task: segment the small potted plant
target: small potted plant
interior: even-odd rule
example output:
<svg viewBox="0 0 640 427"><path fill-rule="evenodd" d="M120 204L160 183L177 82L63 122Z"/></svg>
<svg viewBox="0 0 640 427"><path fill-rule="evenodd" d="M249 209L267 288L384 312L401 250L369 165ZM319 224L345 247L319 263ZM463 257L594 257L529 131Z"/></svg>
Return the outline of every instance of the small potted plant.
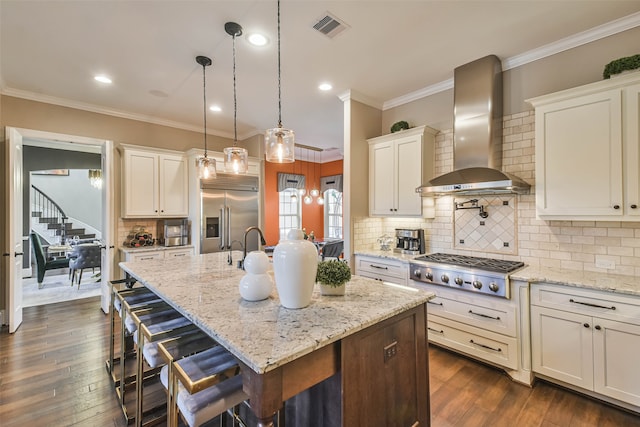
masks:
<svg viewBox="0 0 640 427"><path fill-rule="evenodd" d="M335 260L331 260L329 261L322 261L318 263L316 278L316 282L320 284L321 295L344 295L347 282L351 279L351 271L346 262Z"/></svg>

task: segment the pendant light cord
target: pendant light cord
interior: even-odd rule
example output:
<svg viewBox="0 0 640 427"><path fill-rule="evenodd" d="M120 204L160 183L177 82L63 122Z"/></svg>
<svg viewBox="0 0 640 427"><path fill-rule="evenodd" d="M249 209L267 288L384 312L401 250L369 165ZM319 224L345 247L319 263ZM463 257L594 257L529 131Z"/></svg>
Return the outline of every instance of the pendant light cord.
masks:
<svg viewBox="0 0 640 427"><path fill-rule="evenodd" d="M281 111L281 64L280 41L280 0L277 0L277 41L278 47L277 45L278 55L278 126L282 128Z"/></svg>
<svg viewBox="0 0 640 427"><path fill-rule="evenodd" d="M237 106L236 83L236 46L235 42L236 40L236 36L234 33L232 37L233 43L233 87L234 109L234 147L237 146Z"/></svg>
<svg viewBox="0 0 640 427"><path fill-rule="evenodd" d="M207 117L206 110L206 76L205 69L206 67L204 63L202 64L203 74L203 111L204 133L204 158L207 158L207 124L206 115Z"/></svg>

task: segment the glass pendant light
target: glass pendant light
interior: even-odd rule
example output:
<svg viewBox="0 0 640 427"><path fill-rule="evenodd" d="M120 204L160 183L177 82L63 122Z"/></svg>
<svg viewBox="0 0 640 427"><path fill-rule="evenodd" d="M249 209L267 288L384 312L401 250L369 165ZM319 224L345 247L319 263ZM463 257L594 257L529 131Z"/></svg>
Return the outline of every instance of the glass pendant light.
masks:
<svg viewBox="0 0 640 427"><path fill-rule="evenodd" d="M316 182L315 180L316 176L315 172L316 166L316 153L314 150L313 175L313 184L312 189L309 194L313 197L318 197L319 195L319 191L316 186Z"/></svg>
<svg viewBox="0 0 640 427"><path fill-rule="evenodd" d="M277 5L277 35L278 45L277 49L278 53L278 127L265 130L265 151L266 161L278 163L290 163L295 161L295 140L293 130L283 128L281 116L281 63L280 40L280 1L278 0Z"/></svg>
<svg viewBox="0 0 640 427"><path fill-rule="evenodd" d="M196 160L196 166L198 169L200 179L210 179L216 177L216 164L215 159L209 158L207 155L207 137L206 116L207 112L206 101L206 84L205 67L212 65L212 60L205 56L196 56L196 62L202 66L203 74L203 87L204 113L203 117L204 125L204 156L198 157Z"/></svg>
<svg viewBox="0 0 640 427"><path fill-rule="evenodd" d="M234 22L227 22L225 25L225 31L232 36L233 44L233 83L234 105L234 142L232 147L228 147L223 149L225 171L228 172L238 174L245 174L248 169L248 153L246 149L237 146L237 105L236 82L236 52L235 43L236 37L242 35L242 27L238 24Z"/></svg>

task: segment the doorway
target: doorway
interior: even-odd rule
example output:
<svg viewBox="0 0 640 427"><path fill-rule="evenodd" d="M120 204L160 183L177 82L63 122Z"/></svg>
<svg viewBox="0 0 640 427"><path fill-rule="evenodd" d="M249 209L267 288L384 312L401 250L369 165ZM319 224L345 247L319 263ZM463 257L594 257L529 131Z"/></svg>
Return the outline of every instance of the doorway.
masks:
<svg viewBox="0 0 640 427"><path fill-rule="evenodd" d="M25 191L30 191L31 186L27 184L22 172L25 148L29 147L37 141L36 145L41 144L62 147L70 152L93 150L98 152L99 164L103 180L103 188L101 192L101 258L101 265L99 278L101 301L100 306L104 312L108 314L109 300L109 282L114 263L114 243L113 186L113 162L114 154L112 141L83 137L7 127L8 149L19 154L12 157L8 156L10 168L14 169L15 181L20 185L10 185L14 190L7 195L9 206L12 202L16 206L15 200L22 199ZM20 272L18 261L16 267L7 272L7 308L6 312L8 323L10 332L15 331L21 322L24 304L22 289L22 273L25 269L25 262L21 261L23 266ZM25 227L9 227L16 230L8 236L9 248L16 246L15 253L10 256L17 261L27 254L26 258L30 261L30 245L24 245L29 238L30 224ZM29 197L26 197L27 207L23 201L8 220L10 224L22 223L28 208ZM69 287L68 270L59 276L66 276ZM62 165L55 168L65 168Z"/></svg>
<svg viewBox="0 0 640 427"><path fill-rule="evenodd" d="M23 145L24 186L31 188L24 192L23 222L30 238L26 242L23 258L24 269L22 283L23 305L29 307L92 297L100 295L101 262L99 246L102 242L102 197L101 146L68 147L56 141L33 140L24 138ZM45 259L52 260L42 278L38 277L42 270ZM35 257L34 238L42 244L37 248L44 257ZM75 263L87 268L71 270Z"/></svg>

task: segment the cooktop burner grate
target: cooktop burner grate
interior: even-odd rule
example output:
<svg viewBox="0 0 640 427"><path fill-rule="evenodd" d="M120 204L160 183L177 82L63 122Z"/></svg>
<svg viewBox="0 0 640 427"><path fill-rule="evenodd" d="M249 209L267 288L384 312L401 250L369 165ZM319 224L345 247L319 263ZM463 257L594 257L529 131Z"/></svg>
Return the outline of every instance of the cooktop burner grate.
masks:
<svg viewBox="0 0 640 427"><path fill-rule="evenodd" d="M508 273L524 266L524 262L493 259L461 255L439 253L435 253L414 258L417 261L427 261L442 264L454 265L464 267L474 268L503 273Z"/></svg>

